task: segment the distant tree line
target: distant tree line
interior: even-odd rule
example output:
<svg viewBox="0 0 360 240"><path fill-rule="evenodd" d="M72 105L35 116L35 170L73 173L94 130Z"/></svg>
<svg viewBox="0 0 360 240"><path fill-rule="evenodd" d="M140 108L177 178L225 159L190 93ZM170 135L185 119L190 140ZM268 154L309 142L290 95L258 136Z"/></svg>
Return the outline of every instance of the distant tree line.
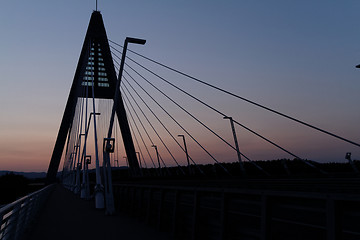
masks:
<svg viewBox="0 0 360 240"><path fill-rule="evenodd" d="M18 175L10 172L4 175L0 176L0 205L4 205L5 204L10 203L24 196L41 188L43 185L39 184L35 184L33 183L40 182L45 182L41 179L31 180L21 175Z"/></svg>
<svg viewBox="0 0 360 240"><path fill-rule="evenodd" d="M191 165L189 170L188 166L163 168L160 170L157 168L143 168L142 171L145 178L206 178L210 179L227 178L239 177L254 178L295 178L299 177L303 178L316 177L357 177L358 175L354 170L350 164L346 162L342 163L319 163L314 161L306 160L305 161L311 164L306 164L303 160L295 159L276 159L278 160L258 161L254 162L257 166L252 163L247 161L242 164L244 164L245 174L242 173L240 166L238 162L215 164L196 165ZM114 181L122 180L130 178L128 170L125 168L114 168L112 172ZM355 165L360 171L360 161L354 161ZM95 174L94 171L89 177L95 182ZM313 165L314 167L308 166Z"/></svg>

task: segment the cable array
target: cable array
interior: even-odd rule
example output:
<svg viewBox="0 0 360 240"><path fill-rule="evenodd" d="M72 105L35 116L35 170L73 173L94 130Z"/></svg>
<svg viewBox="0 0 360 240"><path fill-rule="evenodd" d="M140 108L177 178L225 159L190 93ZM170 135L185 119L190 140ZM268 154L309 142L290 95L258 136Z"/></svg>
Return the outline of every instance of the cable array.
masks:
<svg viewBox="0 0 360 240"><path fill-rule="evenodd" d="M229 118L228 114L198 96L157 71L152 69L134 58L127 55L120 86L121 97L127 112L127 117L141 171L144 176L156 174L158 176L174 174L169 167L177 167L176 174L184 175L198 173L205 174L201 165L211 163L219 167L224 174L231 176L232 174L226 167L219 151L231 152L238 156L238 160L241 165L242 157L265 175L270 175L245 153L245 148L240 151L238 146L228 142L223 132L216 130L208 120L204 118L198 109L194 110L192 105L196 103L214 114L223 118ZM82 168L88 167L94 168L96 164L104 165L104 159L97 149L102 146L102 139L106 138L113 104L113 100L105 99L93 99L86 97L95 89L86 87L79 96L87 96L78 99L75 111L75 116L68 135L66 149L63 175L68 177L69 185L79 186L80 174L76 174ZM133 55L165 70L175 73L183 78L192 80L208 88L214 89L219 92L281 116L292 121L341 140L356 146L360 146L359 144L300 120L211 84L131 50L127 49ZM127 157L122 143L122 138L118 124L114 126L112 134L115 139L115 151L109 155L113 167L128 167ZM265 136L243 124L240 120L230 118L233 123L288 155L300 160L312 168L317 169L313 164ZM122 50L122 46L114 41L109 40L115 69L119 72ZM182 136L188 140L189 152L175 136ZM84 161L89 154L97 159L87 166ZM216 147L212 145L209 135L217 141ZM94 135L94 141L89 140L90 135ZM187 167L186 158L191 162ZM155 171L149 171L150 165ZM284 168L288 169L284 160ZM190 171L185 170L189 167Z"/></svg>
<svg viewBox="0 0 360 240"><path fill-rule="evenodd" d="M264 105L260 104L256 102L240 96L236 94L224 89L211 84L199 79L192 76L183 72L154 60L143 55L131 50L128 50L131 52L149 61L181 75L185 77L193 80L197 82L224 93L231 96L239 99L266 110L281 116L298 123L328 135L339 139L343 141L359 147L360 147L360 143L357 143L348 139L315 126L306 122L290 116L279 111L273 109ZM113 44L122 48L123 47L119 44L113 41L109 40Z"/></svg>
<svg viewBox="0 0 360 240"><path fill-rule="evenodd" d="M140 89L161 109L167 114L169 118L173 120L187 135L191 139L196 143L213 159L215 163L221 165L219 161L204 147L201 144L198 139L194 138L189 131L188 131L163 107L155 97L150 94L149 90L145 90L144 84L138 82L138 78L142 80L153 90L155 89L157 92L165 97L166 101L173 103L178 108L221 141L233 151L237 151L235 147L227 141L218 133L192 113L171 97L169 95L166 91L161 89L165 85L156 86L153 81L146 77L140 71L148 73L153 78L159 79L164 83L180 92L195 101L223 117L228 117L228 115L196 96L195 96L183 88L178 86L172 81L164 77L137 61L127 55L126 69L124 71L128 77L121 79L123 86L126 84L135 93L145 106L157 120L164 127L161 120L157 116L151 109L144 99L140 95L139 91L135 89L130 82L130 80ZM171 67L136 52L132 50L128 49L128 51L139 57L165 69L176 73L186 78L190 79L210 88L214 89L220 92L251 104L295 122L346 142L360 147L360 144L359 144L320 128L290 116L273 109L240 96L217 86L211 84ZM238 126L244 129L296 159L302 160L306 164L312 168L316 168L312 163L304 159L298 155L286 149L279 144L246 126L238 120L232 121ZM123 48L121 45L113 41L109 40L114 61L118 64L117 59L121 58L117 55L123 53L117 47ZM258 165L242 152L238 151L240 155L250 162L254 164L258 169L264 171ZM168 130L166 130L172 137L180 148L185 151ZM127 94L130 94L130 90L126 87ZM136 102L133 96L132 100ZM138 71L135 67L139 67ZM191 159L193 163L195 163L192 158ZM140 106L137 107L143 112L140 108ZM224 168L225 172L228 171Z"/></svg>

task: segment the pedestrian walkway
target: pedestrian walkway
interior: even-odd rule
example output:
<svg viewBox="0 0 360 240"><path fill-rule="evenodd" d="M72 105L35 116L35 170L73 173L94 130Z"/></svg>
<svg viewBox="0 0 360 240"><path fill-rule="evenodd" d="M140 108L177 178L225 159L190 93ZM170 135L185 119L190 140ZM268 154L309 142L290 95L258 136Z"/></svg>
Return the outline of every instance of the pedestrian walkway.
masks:
<svg viewBox="0 0 360 240"><path fill-rule="evenodd" d="M100 239L104 240L123 239L139 240L142 239L154 239L161 240L170 239L169 233L159 232L155 229L150 227L136 219L126 215L119 213L114 216L106 216L104 210L97 210L93 201L85 201L76 196L71 192L59 185L55 189L53 193L50 194L49 198L40 214L39 218L28 236L28 240L58 240L56 239L76 240L87 239L85 240Z"/></svg>

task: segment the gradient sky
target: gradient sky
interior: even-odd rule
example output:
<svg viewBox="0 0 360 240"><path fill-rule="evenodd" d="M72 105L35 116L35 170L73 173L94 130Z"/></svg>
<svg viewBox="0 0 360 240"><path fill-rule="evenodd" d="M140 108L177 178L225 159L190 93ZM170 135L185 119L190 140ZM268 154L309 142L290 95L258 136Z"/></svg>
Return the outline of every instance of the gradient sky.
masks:
<svg viewBox="0 0 360 240"><path fill-rule="evenodd" d="M99 1L99 10L102 12L109 39L122 43L127 35L147 39L146 46L131 46L131 49L181 70L189 74L255 101L345 137L356 142L360 142L359 124L360 120L360 70L354 67L360 63L360 2L356 0L314 0L291 1L284 0L264 1L226 1L204 0L167 1L163 0L107 1ZM91 13L95 7L95 1L84 1L6 0L1 2L0 27L0 82L0 170L27 171L46 171L70 88ZM318 161L344 161L345 152L350 151L355 159L360 159L360 149L320 134L247 104L211 91L203 91L203 86L186 82L194 91L245 124L274 140L300 156ZM268 159L291 156L277 153L271 154L274 149L238 129L240 147L254 159ZM221 120L214 125L215 129L221 123L226 124L226 138L231 141L231 133L227 122ZM205 111L198 110L205 117L213 117ZM219 150L219 157L227 155Z"/></svg>

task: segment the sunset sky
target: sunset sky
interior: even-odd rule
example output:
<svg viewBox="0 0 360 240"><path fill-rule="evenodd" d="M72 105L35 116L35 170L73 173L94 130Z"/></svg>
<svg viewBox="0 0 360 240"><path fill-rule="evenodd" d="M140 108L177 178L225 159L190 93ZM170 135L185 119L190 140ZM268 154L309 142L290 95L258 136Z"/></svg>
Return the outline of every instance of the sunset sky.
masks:
<svg viewBox="0 0 360 240"><path fill-rule="evenodd" d="M126 36L142 38L148 40L145 46L130 45L131 49L205 81L304 121L359 143L360 139L360 70L354 67L360 63L360 2L356 0L311 0L295 1L277 0L271 1L249 0L243 1L231 0L227 1L203 0L167 1L163 0L107 1L99 1L98 7L102 14L109 39L122 44ZM95 1L84 1L7 0L1 2L0 27L1 32L0 45L0 170L23 171L46 171L48 166L91 14L95 7ZM289 121L283 118L185 79L172 77L190 91L241 122L304 158L322 162L331 161L345 162L345 152L353 152L353 159L360 159L360 148L342 142ZM293 157L280 152L237 126L240 148L254 160L262 160ZM232 136L228 122L184 98L184 104L232 143ZM231 161L234 156L199 130L198 137L224 161ZM189 140L188 146L194 157L200 159L201 155Z"/></svg>

